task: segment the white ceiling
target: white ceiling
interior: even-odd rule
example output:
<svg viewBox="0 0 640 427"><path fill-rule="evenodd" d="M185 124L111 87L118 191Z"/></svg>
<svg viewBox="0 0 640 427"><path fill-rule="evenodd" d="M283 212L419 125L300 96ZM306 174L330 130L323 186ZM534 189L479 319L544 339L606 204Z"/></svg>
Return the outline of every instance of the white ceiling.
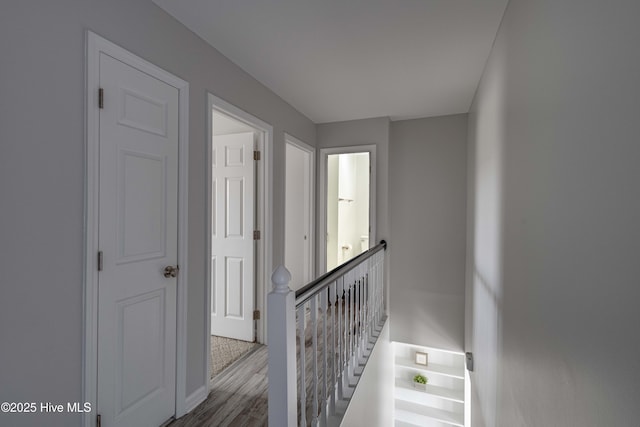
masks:
<svg viewBox="0 0 640 427"><path fill-rule="evenodd" d="M316 123L386 116L396 119L434 116L467 112L508 0L152 0L242 68Z"/></svg>

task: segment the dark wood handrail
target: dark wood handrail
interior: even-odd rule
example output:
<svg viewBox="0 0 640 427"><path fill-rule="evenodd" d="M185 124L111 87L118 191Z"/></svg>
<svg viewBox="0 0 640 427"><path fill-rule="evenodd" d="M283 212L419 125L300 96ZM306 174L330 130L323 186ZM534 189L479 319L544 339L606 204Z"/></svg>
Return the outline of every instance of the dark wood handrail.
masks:
<svg viewBox="0 0 640 427"><path fill-rule="evenodd" d="M311 297L324 289L337 279L350 271L360 264L363 261L371 257L378 252L387 248L387 244L385 240L383 240L375 246L324 274L295 292L296 302L296 307L306 302L311 299Z"/></svg>

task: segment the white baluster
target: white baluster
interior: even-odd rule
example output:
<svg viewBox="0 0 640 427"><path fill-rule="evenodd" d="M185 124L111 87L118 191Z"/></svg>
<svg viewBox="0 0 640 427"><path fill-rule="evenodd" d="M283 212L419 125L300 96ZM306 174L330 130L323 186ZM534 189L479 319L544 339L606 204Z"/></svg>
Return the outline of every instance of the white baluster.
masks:
<svg viewBox="0 0 640 427"><path fill-rule="evenodd" d="M361 281L359 271L358 267L354 284L354 307L355 305L354 314L354 369L358 367L359 363L360 351L359 338L360 340L359 331L359 327L360 304L360 289Z"/></svg>
<svg viewBox="0 0 640 427"><path fill-rule="evenodd" d="M346 352L345 356L346 368L346 378L349 384L352 376L352 365L351 361L352 353L352 319L353 315L352 311L352 298L353 294L352 289L351 274L347 273L346 277L347 295L345 313L347 318L345 334L346 334L346 339L345 348Z"/></svg>
<svg viewBox="0 0 640 427"><path fill-rule="evenodd" d="M368 267L367 280L367 299L368 303L367 318L367 325L368 333L367 340L370 340L372 338L373 312L374 308L373 297L373 286L372 282L373 270L373 263L370 262Z"/></svg>
<svg viewBox="0 0 640 427"><path fill-rule="evenodd" d="M321 293L321 312L324 318L322 330L323 334L323 352L322 386L322 398L321 417L320 421L322 426L326 427L327 421L327 394L328 358L328 345L327 341L328 317L328 311L327 307L328 299L328 293L330 289L324 289Z"/></svg>
<svg viewBox="0 0 640 427"><path fill-rule="evenodd" d="M313 370L312 387L313 387L312 394L313 398L312 407L313 411L311 423L314 427L318 425L318 343L317 315L318 311L317 306L317 293L311 299L310 305L311 315L312 339L312 366Z"/></svg>
<svg viewBox="0 0 640 427"><path fill-rule="evenodd" d="M336 317L339 309L338 305L337 290L337 283L333 282L330 286L330 292L331 318L331 329L330 374L329 385L330 383L330 388L329 415L335 415L336 380L337 377L336 372L336 341L337 337L336 330Z"/></svg>
<svg viewBox="0 0 640 427"><path fill-rule="evenodd" d="M370 323L371 317L371 310L370 287L370 259L367 259L367 265L365 271L365 299L366 303L365 320L365 345L368 345L369 341L371 337L371 327Z"/></svg>
<svg viewBox="0 0 640 427"><path fill-rule="evenodd" d="M344 306L344 275L336 282L338 286L337 292L338 302L337 300L338 308L338 330L337 334L338 346L338 362L336 367L338 390L338 399L341 400L344 398L343 389L344 356L344 326L343 328L344 318L343 312Z"/></svg>
<svg viewBox="0 0 640 427"><path fill-rule="evenodd" d="M381 295L380 278L381 272L380 265L378 257L376 257L376 326L378 325L381 319Z"/></svg>
<svg viewBox="0 0 640 427"><path fill-rule="evenodd" d="M351 290L352 299L351 306L351 317L350 340L350 352L351 361L352 377L355 376L355 369L357 366L357 353L356 349L357 339L357 309L358 311L357 302L357 278L356 271L353 271L351 283L352 283Z"/></svg>
<svg viewBox="0 0 640 427"><path fill-rule="evenodd" d="M299 361L300 383L299 393L300 415L300 426L306 427L306 359L305 328L306 304L301 304L297 310L298 333L299 339Z"/></svg>
<svg viewBox="0 0 640 427"><path fill-rule="evenodd" d="M364 358L364 352L365 348L363 338L363 330L364 323L363 319L364 311L364 275L361 267L360 271L359 294L358 298L359 298L358 326L358 338L359 356Z"/></svg>
<svg viewBox="0 0 640 427"><path fill-rule="evenodd" d="M377 298L377 292L378 276L377 263L374 257L372 261L373 265L372 284L373 302L373 319L372 321L374 328L377 323L377 318L376 320L378 303Z"/></svg>
<svg viewBox="0 0 640 427"><path fill-rule="evenodd" d="M364 335L364 297L364 274L362 266L361 266L359 275L360 279L359 288L359 301L358 324L358 345L359 349L360 357L364 357L364 353L365 349L363 337Z"/></svg>
<svg viewBox="0 0 640 427"><path fill-rule="evenodd" d="M383 287L384 281L384 254L382 251L377 254L377 260L379 268L378 269L378 283L377 283L379 298L379 317L378 321L380 322L384 315L384 285Z"/></svg>

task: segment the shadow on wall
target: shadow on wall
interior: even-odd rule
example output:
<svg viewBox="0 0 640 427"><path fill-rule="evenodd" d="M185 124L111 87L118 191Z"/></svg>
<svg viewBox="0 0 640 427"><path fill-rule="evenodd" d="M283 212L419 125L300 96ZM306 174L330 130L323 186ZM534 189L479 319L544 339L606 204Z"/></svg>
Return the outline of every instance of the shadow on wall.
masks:
<svg viewBox="0 0 640 427"><path fill-rule="evenodd" d="M503 295L503 228L504 155L505 113L504 107L506 94L504 74L501 61L493 61L487 71L487 78L477 97L481 101L472 105L469 118L469 125L470 171L469 175L473 180L469 190L470 226L468 281L470 302L467 306L467 315L471 320L471 331L467 330L470 335L467 345L472 345L466 350L474 352L475 370L470 376L473 398L473 425L487 427L498 425L497 413L499 390L499 372L502 344Z"/></svg>
<svg viewBox="0 0 640 427"><path fill-rule="evenodd" d="M496 413L498 389L498 362L501 345L500 340L501 321L502 315L501 298L493 288L482 277L476 270L473 279L473 290L474 294L473 305L473 349L476 362L471 384L473 388L472 392L477 400L478 407L474 413L480 412L483 426L497 426Z"/></svg>

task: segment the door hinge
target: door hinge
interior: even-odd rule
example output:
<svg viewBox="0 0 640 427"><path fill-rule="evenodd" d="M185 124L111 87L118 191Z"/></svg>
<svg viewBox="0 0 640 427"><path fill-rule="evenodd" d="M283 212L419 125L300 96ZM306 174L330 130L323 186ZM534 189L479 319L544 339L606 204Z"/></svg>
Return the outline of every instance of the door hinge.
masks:
<svg viewBox="0 0 640 427"><path fill-rule="evenodd" d="M101 415L99 414L97 414L96 419L96 427L101 427Z"/></svg>
<svg viewBox="0 0 640 427"><path fill-rule="evenodd" d="M98 251L97 258L97 269L98 271L102 271L103 269L103 253L102 251Z"/></svg>
<svg viewBox="0 0 640 427"><path fill-rule="evenodd" d="M253 313L253 320L259 320L260 318L260 311L258 310L254 310Z"/></svg>
<svg viewBox="0 0 640 427"><path fill-rule="evenodd" d="M261 152L256 150L253 155L254 159L254 160L258 161L261 160Z"/></svg>
<svg viewBox="0 0 640 427"><path fill-rule="evenodd" d="M261 236L261 234L259 230L255 230L253 233L253 239L256 240L260 240Z"/></svg>
<svg viewBox="0 0 640 427"><path fill-rule="evenodd" d="M99 109L103 109L104 107L104 92L103 88L99 88L98 91L98 105Z"/></svg>

